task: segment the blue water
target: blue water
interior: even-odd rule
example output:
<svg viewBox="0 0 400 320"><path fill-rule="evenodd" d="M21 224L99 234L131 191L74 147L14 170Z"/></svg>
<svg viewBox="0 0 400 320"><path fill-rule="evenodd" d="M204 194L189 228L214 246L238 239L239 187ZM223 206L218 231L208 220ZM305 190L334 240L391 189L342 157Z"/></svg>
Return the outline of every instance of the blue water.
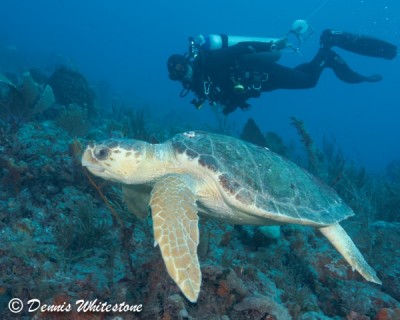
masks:
<svg viewBox="0 0 400 320"><path fill-rule="evenodd" d="M352 0L267 1L259 0L248 1L101 1L51 0L29 1L1 0L0 12L0 66L11 71L19 71L25 67L38 66L44 68L61 62L76 67L95 85L100 81L106 81L111 85L114 96L140 106L146 105L153 114L174 114L193 122L193 126L205 123L215 124L215 117L208 107L197 112L190 104L191 97L179 98L180 86L167 78L166 61L171 53L184 53L187 49L187 37L201 33L222 33L255 36L283 36L295 19L307 19L315 31L314 35L301 46L301 54L286 53L280 62L292 66L310 60L318 48L319 34L326 28L337 28L378 37L399 45L400 19L400 2L396 0L387 1L375 0L356 1ZM390 61L363 57L347 52L340 52L347 62L356 70L364 74L381 73L385 79L380 83L352 85L342 83L328 70L323 74L317 87L309 90L281 90L266 94L256 100L251 101L253 108L245 113L239 110L229 116L229 122L239 130L248 117L254 117L263 131L275 131L289 142L298 140L295 130L290 125L289 117L294 116L303 120L311 134L318 143L324 135L335 139L347 157L374 171L382 171L391 160L400 158L400 133L399 124L400 116L398 74L400 70L400 58Z"/></svg>

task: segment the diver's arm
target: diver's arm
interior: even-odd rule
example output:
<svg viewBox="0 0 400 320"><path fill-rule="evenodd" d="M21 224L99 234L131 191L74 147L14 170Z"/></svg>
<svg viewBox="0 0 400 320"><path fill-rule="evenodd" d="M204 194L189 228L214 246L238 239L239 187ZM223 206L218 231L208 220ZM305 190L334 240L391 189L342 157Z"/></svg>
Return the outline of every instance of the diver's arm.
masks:
<svg viewBox="0 0 400 320"><path fill-rule="evenodd" d="M209 55L230 61L237 59L237 57L248 54L256 53L261 52L274 52L282 48L278 48L275 42L271 41L272 42L241 42L235 45L210 52Z"/></svg>
<svg viewBox="0 0 400 320"><path fill-rule="evenodd" d="M240 57L253 54L254 53L263 53L270 54L274 56L279 53L282 49L286 47L286 40L282 38L282 42L257 42L253 41L245 42L241 42L237 44L232 46L206 52L205 54L206 68L209 69L220 70L227 67L232 67L234 64Z"/></svg>

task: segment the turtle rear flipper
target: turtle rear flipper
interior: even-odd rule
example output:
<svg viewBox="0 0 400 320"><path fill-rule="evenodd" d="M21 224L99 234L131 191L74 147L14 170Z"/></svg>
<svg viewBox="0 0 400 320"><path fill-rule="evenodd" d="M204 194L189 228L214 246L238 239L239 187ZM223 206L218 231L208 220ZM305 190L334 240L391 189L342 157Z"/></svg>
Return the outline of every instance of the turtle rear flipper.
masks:
<svg viewBox="0 0 400 320"><path fill-rule="evenodd" d="M362 255L346 232L338 223L332 225L325 227L319 229L321 232L332 244L352 267L352 268L356 270L367 280L379 284L383 284L377 276L375 270L367 263Z"/></svg>
<svg viewBox="0 0 400 320"><path fill-rule="evenodd" d="M151 193L150 207L152 215L155 241L159 244L163 258L169 274L190 302L196 302L199 294L201 283L201 272L197 254L197 248L199 241L199 237L197 208L195 195L191 187L194 183L190 177L186 175L167 175L159 180L155 185Z"/></svg>

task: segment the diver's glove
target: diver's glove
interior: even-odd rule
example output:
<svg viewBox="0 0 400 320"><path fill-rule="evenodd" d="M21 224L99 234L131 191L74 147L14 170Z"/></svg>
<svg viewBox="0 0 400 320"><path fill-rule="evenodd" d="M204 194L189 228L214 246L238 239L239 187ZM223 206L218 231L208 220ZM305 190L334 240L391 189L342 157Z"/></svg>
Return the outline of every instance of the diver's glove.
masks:
<svg viewBox="0 0 400 320"><path fill-rule="evenodd" d="M251 108L251 105L245 101L241 101L238 105L242 110L247 110Z"/></svg>
<svg viewBox="0 0 400 320"><path fill-rule="evenodd" d="M226 115L227 115L235 110L236 110L237 106L238 105L233 104L229 104L231 105L226 105L222 111L223 114Z"/></svg>

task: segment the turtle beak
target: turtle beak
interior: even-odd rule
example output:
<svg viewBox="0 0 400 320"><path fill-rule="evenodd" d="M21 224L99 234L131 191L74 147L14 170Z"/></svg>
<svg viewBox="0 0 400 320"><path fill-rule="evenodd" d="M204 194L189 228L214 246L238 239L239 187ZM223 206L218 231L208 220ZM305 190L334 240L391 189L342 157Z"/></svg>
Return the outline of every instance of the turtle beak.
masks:
<svg viewBox="0 0 400 320"><path fill-rule="evenodd" d="M93 155L93 149L89 147L87 147L82 157L82 161L81 162L83 167L87 167L88 170L94 174L103 172L105 171L104 167L102 167Z"/></svg>

